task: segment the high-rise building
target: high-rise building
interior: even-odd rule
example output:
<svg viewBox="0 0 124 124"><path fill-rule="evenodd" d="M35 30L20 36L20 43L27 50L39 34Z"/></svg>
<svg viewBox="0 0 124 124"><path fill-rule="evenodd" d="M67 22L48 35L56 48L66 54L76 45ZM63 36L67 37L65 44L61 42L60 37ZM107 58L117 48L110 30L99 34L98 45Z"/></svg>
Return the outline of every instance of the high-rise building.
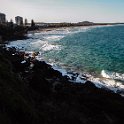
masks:
<svg viewBox="0 0 124 124"><path fill-rule="evenodd" d="M15 19L16 24L19 25L23 25L23 18L19 16L16 16Z"/></svg>
<svg viewBox="0 0 124 124"><path fill-rule="evenodd" d="M6 15L4 13L0 13L0 24L3 23L7 22L6 21Z"/></svg>

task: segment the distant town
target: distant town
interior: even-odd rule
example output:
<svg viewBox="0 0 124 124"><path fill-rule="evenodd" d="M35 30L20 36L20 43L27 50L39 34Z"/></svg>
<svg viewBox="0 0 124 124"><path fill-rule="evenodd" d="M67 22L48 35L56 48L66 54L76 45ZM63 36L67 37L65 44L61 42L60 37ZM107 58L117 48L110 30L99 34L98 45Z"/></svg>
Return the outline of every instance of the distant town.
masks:
<svg viewBox="0 0 124 124"><path fill-rule="evenodd" d="M22 26L26 25L27 26L32 26L30 24L32 23L28 23L28 20L26 19L22 19L24 18L20 16L16 16L15 19L15 25ZM8 22L6 18L6 15L4 13L0 13L0 24L6 24L13 23L14 25L14 22L12 18L9 22ZM32 20L31 20L32 22L34 21Z"/></svg>
<svg viewBox="0 0 124 124"><path fill-rule="evenodd" d="M16 16L15 19L15 25L14 22L11 18L10 22L7 21L6 16L4 13L0 13L0 24L10 24L8 23L12 24L13 22L14 25L23 26L30 26L28 27L36 25L34 26L38 27L42 27L44 28L51 27L62 27L66 26L64 27L71 26L75 26L75 25L79 26L83 25L88 26L86 25L90 26L88 25L95 25L93 24L95 23L91 22L86 21L77 23L65 23L67 22L59 23L47 23L39 22L35 22L35 23L34 25L34 21L32 18L31 22L27 22L29 21L26 19L22 19L24 18L20 16Z"/></svg>
<svg viewBox="0 0 124 124"><path fill-rule="evenodd" d="M89 26L106 25L111 25L120 24L124 24L124 23L95 23L87 21L84 21L76 23L60 22L62 23L50 23L40 22L36 22L32 19L29 23L28 21L29 20L20 16L16 16L13 22L13 19L9 20L11 21L7 21L6 16L6 14L2 13L0 13L0 43L2 43L8 40L13 40L26 38L26 35L28 31L41 31L45 29L54 28L68 27L85 26Z"/></svg>
<svg viewBox="0 0 124 124"><path fill-rule="evenodd" d="M8 24L13 25L11 24L21 26L34 27L35 25L35 28L50 28L54 27L52 28L63 27L78 26L87 26L102 25L117 24L124 24L122 23L95 23L87 21L84 21L76 23L69 23L65 22L59 23L52 23L38 22L34 22L33 18L30 22L27 21L29 20L25 18L24 20L23 17L19 16L16 16L15 19L15 24L12 18L9 22L8 22L6 18L6 14L2 13L0 13L0 24Z"/></svg>

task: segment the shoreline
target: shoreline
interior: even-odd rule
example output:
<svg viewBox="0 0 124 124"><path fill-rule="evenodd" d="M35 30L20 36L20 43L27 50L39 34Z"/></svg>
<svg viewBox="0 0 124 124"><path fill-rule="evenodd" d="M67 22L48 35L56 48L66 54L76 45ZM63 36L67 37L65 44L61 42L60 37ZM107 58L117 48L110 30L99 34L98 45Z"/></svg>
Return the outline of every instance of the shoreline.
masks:
<svg viewBox="0 0 124 124"><path fill-rule="evenodd" d="M17 54L20 54L21 54L21 53L26 55L22 60L21 64L24 64L30 60L27 59L31 59L31 63L32 63L34 59L34 61L45 62L47 66L50 66L53 70L58 72L61 73L61 74L63 78L66 77L67 82L70 82L74 84L82 84L82 85L88 82L89 82L95 86L96 88L105 90L122 96L123 98L124 96L124 84L122 87L123 89L120 89L122 88L118 86L121 84L117 83L118 84L114 83L113 85L113 80L108 78L102 77L95 77L89 73L81 72L83 71L68 70L64 68L61 66L52 65L52 64L48 62L43 59L41 60L37 59L38 55L39 54L32 51L33 52L25 52L17 51L16 48L12 47L13 48L9 47L11 48L4 47L9 51L17 52ZM32 69L34 66L34 65L30 65ZM16 55L16 53L13 53L15 54L11 54L14 56ZM109 83L111 84L107 83L108 82L111 82ZM105 81L106 81L106 83L104 82ZM12 48L12 51L11 50Z"/></svg>
<svg viewBox="0 0 124 124"><path fill-rule="evenodd" d="M57 67L58 66L52 65L54 70L56 70L62 73L63 76L68 76L69 80L74 83L83 83L83 84L88 81L92 82L97 88L101 88L112 91L115 93L119 94L124 97L124 85L123 83L124 81L121 81L110 78L103 77L102 75L94 75L88 72L74 70L74 69L69 70L66 68L62 66L61 65ZM51 64L47 62L47 63L51 65Z"/></svg>
<svg viewBox="0 0 124 124"><path fill-rule="evenodd" d="M27 52L25 53L29 55L26 58L32 57L37 60L41 62L43 62L43 61L47 64L51 66L54 70L59 72L61 73L63 77L67 77L68 81L69 81L75 84L75 83L80 84L84 84L88 81L89 81L97 87L97 88L102 89L109 91L111 91L115 93L116 94L120 94L123 98L124 96L124 85L122 83L118 82L115 82L117 81L112 79L106 78L101 76L99 77L95 75L95 76L87 72L77 71L71 68L69 70L61 65L57 66L55 63L53 64L47 61L43 58L39 57L41 56L35 55L38 54L32 51L28 52L24 51L22 52ZM20 52L22 51L17 51ZM24 59L23 61L25 61Z"/></svg>
<svg viewBox="0 0 124 124"><path fill-rule="evenodd" d="M124 111L124 98L120 96L120 95L108 90L98 88L92 83L88 80L85 84L79 83L74 83L69 81L67 76L63 76L59 71L55 71L51 66L47 64L43 61L41 62L34 59L30 57L28 59L28 54L21 52L16 51L14 47L6 50L6 48L2 49L0 47L0 56L2 60L0 63L0 87L1 91L0 96L0 104L1 102L0 111L0 115L6 115L1 117L1 122L6 123L20 124L24 123L35 124L58 124L59 121L62 124L66 124L75 123L84 124L85 121L88 124L96 123L105 124L109 124L113 122L112 124L118 124L123 122L124 115L122 114ZM24 60L25 57L25 62Z"/></svg>
<svg viewBox="0 0 124 124"><path fill-rule="evenodd" d="M58 68L58 70L62 70L61 71L59 72L64 71L65 74L66 72L66 76L69 76L71 78L76 79L71 81L73 82L76 81L77 83L84 82L87 80L85 79L89 79L86 81L90 81L98 87L100 88L104 87L102 88L106 88L115 92L116 94L116 92L120 92L121 91L117 91L122 87L124 91L123 85L117 82L117 84L115 80L105 78L101 76L99 77L95 75L95 76L89 73L84 72L80 71L76 72L78 71L72 70L74 71L69 71L69 73L72 73L70 74L72 75L68 74L68 70L63 68L64 67L60 65L61 68ZM67 28L73 28L71 27L63 27L59 28L46 29L38 32L37 31L32 33L40 33L46 31L46 32L49 31L60 29L60 30L64 28L64 29ZM89 27L93 27L91 26L82 26L82 28ZM79 76L75 77L75 73L79 74L77 75ZM99 26L95 26L95 27L99 27ZM77 27L72 27L75 28ZM111 26L110 24L109 26ZM82 80L83 78L84 80ZM122 92L124 92L123 90ZM101 27L101 24L100 26Z"/></svg>
<svg viewBox="0 0 124 124"><path fill-rule="evenodd" d="M84 25L77 26L79 25L72 26L68 26L58 27L49 27L43 28L45 27L31 31L28 31L28 33L38 33L46 31L46 32L49 31L56 30L57 29L61 29L72 28L85 27L83 28L88 27L99 27L104 26L102 27L106 26L104 27L108 26L112 26L117 25L119 24L100 24L96 25L89 25L85 26L87 25L82 26Z"/></svg>
<svg viewBox="0 0 124 124"><path fill-rule="evenodd" d="M123 84L124 80L121 81L120 79L113 79L113 77L110 77L113 76L114 72L113 72L113 74L110 75L107 75L107 72L106 75L107 75L106 77L102 75L102 71L105 71L105 70L101 70L101 73L99 75L94 74L94 72L89 73L89 72L84 72L84 71L79 70L77 71L77 69L73 69L71 68L71 71L67 69L68 68L68 66L63 68L63 65L60 64L60 67L58 67L58 69L56 68L56 70L59 70L62 73L62 71L64 71L64 73L66 73L66 75L67 75L72 78L73 77L75 79L76 82L80 83L80 82L85 82L85 81L81 80L82 77L84 80L86 78L88 81L90 81L97 86L96 87L98 87L98 88L104 88L115 92L115 93L118 93L119 92L119 93L122 92L121 95L124 96L124 84ZM45 31L52 31L52 30L63 29L63 27L62 28L54 28L50 30L48 29L48 30L45 30ZM102 27L106 27L106 25L103 26L103 25L95 26L95 27L101 27L102 26ZM85 28L85 27L94 27L94 26L82 26L82 28ZM77 77L74 76L76 72L79 75L79 77L77 76ZM113 26L113 25L107 25L107 26ZM67 73L71 73L72 75L69 74ZM107 76L110 76L108 79ZM65 27L65 28L69 28L69 27ZM117 73L117 75L119 75L119 73ZM115 78L116 78L116 74L115 74ZM73 28L72 26L71 28ZM73 80L72 82L74 82ZM112 73L112 72L109 72ZM65 72L65 71L67 71ZM84 77L86 77L84 78ZM78 81L77 80L78 79ZM44 31L44 30L43 30ZM72 76L72 77L71 76Z"/></svg>

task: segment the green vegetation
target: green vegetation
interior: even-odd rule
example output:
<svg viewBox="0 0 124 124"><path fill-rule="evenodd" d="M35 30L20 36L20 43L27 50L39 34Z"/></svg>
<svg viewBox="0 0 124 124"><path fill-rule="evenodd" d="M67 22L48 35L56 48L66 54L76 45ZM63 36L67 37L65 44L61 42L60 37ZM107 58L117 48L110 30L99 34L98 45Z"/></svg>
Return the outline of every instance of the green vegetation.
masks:
<svg viewBox="0 0 124 124"><path fill-rule="evenodd" d="M86 85L82 84L74 84L69 82L66 77L62 77L61 73L52 69L50 65L48 65L44 62L40 62L36 60L33 62L35 66L31 69L29 68L31 60L27 60L25 64L20 64L23 59L24 53L16 52L14 48L13 48L8 51L0 47L0 124L20 124L24 123L31 124L68 124L72 123L77 124L122 124L124 116L122 113L124 112L124 99L120 96L109 91L103 89L99 89L95 87L92 83L87 81Z"/></svg>
<svg viewBox="0 0 124 124"><path fill-rule="evenodd" d="M27 27L14 25L13 22L10 22L6 24L1 24L0 27L0 36L2 37L2 41L11 40L19 39L26 38L26 36L25 35L28 29Z"/></svg>
<svg viewBox="0 0 124 124"><path fill-rule="evenodd" d="M27 120L27 122L32 122L36 115L35 114L35 110L33 110L33 104L30 98L30 91L26 88L24 83L20 77L19 76L19 75L14 72L13 71L13 66L11 62L11 61L10 57L8 53L7 54L2 52L1 54L0 52L0 123L2 124L6 124L19 123L21 124ZM29 119L33 118L32 119L32 120Z"/></svg>

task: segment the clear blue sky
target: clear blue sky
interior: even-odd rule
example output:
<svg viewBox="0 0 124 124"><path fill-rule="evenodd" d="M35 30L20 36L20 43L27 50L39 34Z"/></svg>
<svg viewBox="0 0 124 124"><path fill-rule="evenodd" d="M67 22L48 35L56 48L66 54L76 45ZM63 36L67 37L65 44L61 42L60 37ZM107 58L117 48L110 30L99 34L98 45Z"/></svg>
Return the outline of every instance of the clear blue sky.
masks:
<svg viewBox="0 0 124 124"><path fill-rule="evenodd" d="M34 19L34 21L45 22L76 22L88 20L88 21L99 22L124 22L124 0L0 0L0 12L4 13L7 15L7 19L10 20L10 18L14 19L14 17L18 15L23 16L23 17L28 19L29 20Z"/></svg>

